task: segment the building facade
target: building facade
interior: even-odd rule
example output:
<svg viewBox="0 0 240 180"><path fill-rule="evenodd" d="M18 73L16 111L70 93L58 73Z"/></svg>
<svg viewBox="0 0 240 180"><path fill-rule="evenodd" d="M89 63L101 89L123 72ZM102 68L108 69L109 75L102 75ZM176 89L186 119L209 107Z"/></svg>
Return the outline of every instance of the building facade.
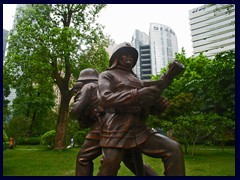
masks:
<svg viewBox="0 0 240 180"><path fill-rule="evenodd" d="M173 61L175 56L175 53L178 52L178 47L177 38L175 32L169 27L165 25L156 23L151 23L150 26L149 32L150 40L151 58L152 74L155 75L160 74L162 68L167 67L168 63Z"/></svg>
<svg viewBox="0 0 240 180"><path fill-rule="evenodd" d="M133 47L134 47L138 50L139 54L138 60L133 70L137 75L139 78L144 80L152 78L151 77L151 65L150 50L150 46L149 36L144 32L138 31L140 30L135 30L134 34L132 37L132 41L131 43Z"/></svg>
<svg viewBox="0 0 240 180"><path fill-rule="evenodd" d="M134 71L138 76L140 78L143 80L149 80L151 79L151 75L155 75L160 74L162 68L167 67L168 63L173 61L175 56L175 53L178 52L178 47L177 38L174 31L169 27L165 25L156 23L150 23L149 36L145 33L138 30L135 30L134 34L132 37L132 45L138 50L139 54L139 58L137 63L134 69Z"/></svg>
<svg viewBox="0 0 240 180"><path fill-rule="evenodd" d="M216 54L224 51L231 50L235 50L235 6L233 6L232 11L226 10L229 5L225 4L214 4L212 5L204 5L200 7L193 9L189 11L189 17L191 29L191 33L193 46L193 54L197 56L202 52L206 56L211 59L215 57Z"/></svg>

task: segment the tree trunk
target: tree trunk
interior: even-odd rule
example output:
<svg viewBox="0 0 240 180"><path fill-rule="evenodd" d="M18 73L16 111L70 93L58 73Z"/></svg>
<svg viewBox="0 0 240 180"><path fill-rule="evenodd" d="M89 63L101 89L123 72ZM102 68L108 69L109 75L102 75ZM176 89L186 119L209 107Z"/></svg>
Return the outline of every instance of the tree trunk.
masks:
<svg viewBox="0 0 240 180"><path fill-rule="evenodd" d="M29 136L34 136L34 129L33 131L34 127L34 126L36 122L36 108L35 106L34 110L31 122L29 130Z"/></svg>
<svg viewBox="0 0 240 180"><path fill-rule="evenodd" d="M36 105L34 105L34 109L32 118L30 126L29 135L31 136L35 136L34 131L34 126L36 123L36 119L37 109ZM37 95L38 98L40 96L40 92L38 92Z"/></svg>
<svg viewBox="0 0 240 180"><path fill-rule="evenodd" d="M56 129L56 133L54 145L54 149L57 150L62 150L66 148L66 133L68 122L69 104L71 97L68 92L63 92L65 93L61 93L61 99L58 116L57 124Z"/></svg>

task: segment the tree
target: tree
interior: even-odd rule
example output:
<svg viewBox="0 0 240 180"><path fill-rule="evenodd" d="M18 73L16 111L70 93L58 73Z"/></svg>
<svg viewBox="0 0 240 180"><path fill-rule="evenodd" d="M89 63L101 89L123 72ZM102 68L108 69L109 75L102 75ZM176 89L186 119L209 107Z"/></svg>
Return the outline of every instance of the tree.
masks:
<svg viewBox="0 0 240 180"><path fill-rule="evenodd" d="M23 115L18 115L20 116L14 116L9 122L6 126L5 129L8 136L13 138L17 140L19 138L27 137L28 135L28 131L31 123L31 119Z"/></svg>
<svg viewBox="0 0 240 180"><path fill-rule="evenodd" d="M51 87L56 84L60 92L60 104L58 110L58 114L54 147L56 149L64 149L66 146L66 132L68 121L69 104L74 92L72 88L73 81L78 75L84 64L97 61L103 64L97 67L105 67L107 59L105 59L107 53L103 48L109 44L109 40L102 32L103 26L97 23L96 20L101 9L106 5L102 4L34 4L18 10L17 15L17 21L14 27L14 30L10 32L10 37L8 51L4 68L6 68L9 75L13 79L12 84L16 83L22 76L29 77L34 80L33 85L43 85L46 81L50 83ZM85 57L94 50L95 55L91 56ZM98 66L95 64L91 64L93 68Z"/></svg>
<svg viewBox="0 0 240 180"><path fill-rule="evenodd" d="M228 51L217 54L213 60L205 67L204 82L203 80L202 86L206 92L208 92L206 95L206 110L208 111L212 111L220 115L224 115L231 116L228 118L235 119L235 52L231 50L232 51Z"/></svg>
<svg viewBox="0 0 240 180"><path fill-rule="evenodd" d="M6 132L3 130L3 150L6 150L8 148L9 142L8 143L9 140Z"/></svg>
<svg viewBox="0 0 240 180"><path fill-rule="evenodd" d="M217 54L212 61L201 54L199 56L195 57L186 58L184 51L180 54L176 54L176 58L185 65L185 70L182 75L174 79L173 83L164 91L163 95L168 98L170 105L169 109L162 115L158 117L158 120L153 119L151 123L163 127L166 131L173 130L173 134L185 145L185 151L187 151L187 147L189 143L192 143L193 145L201 139L208 137L213 143L221 140L222 146L229 138L234 138L235 130L234 124L235 114L235 51L229 51ZM167 69L162 69L163 74ZM153 78L157 79L160 77L155 77Z"/></svg>
<svg viewBox="0 0 240 180"><path fill-rule="evenodd" d="M9 101L10 102L6 97L8 97L10 94L10 87L8 86L10 81L10 79L5 76L2 77L4 77L3 80L3 125L5 125L6 124L8 119L10 118L11 112L9 105Z"/></svg>

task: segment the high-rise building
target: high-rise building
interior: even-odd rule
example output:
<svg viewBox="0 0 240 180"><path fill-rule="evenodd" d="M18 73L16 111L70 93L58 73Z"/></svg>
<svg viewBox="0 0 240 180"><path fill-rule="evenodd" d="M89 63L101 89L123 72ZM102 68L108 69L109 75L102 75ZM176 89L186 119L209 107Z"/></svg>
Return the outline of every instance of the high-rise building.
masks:
<svg viewBox="0 0 240 180"><path fill-rule="evenodd" d="M140 61L140 68L141 66L140 75L141 73L140 78L140 79L144 80L148 80L151 79L151 73L152 75L151 66L151 62L150 49L150 45L142 45L141 47L140 45L139 51L139 55L141 60Z"/></svg>
<svg viewBox="0 0 240 180"><path fill-rule="evenodd" d="M235 50L235 5L230 8L234 11L229 11L228 7L232 6L228 4L214 4L210 5L204 5L200 7L189 10L189 17L191 29L191 33L193 46L193 54L197 56L201 52L209 58L214 58L216 54L224 51L231 50Z"/></svg>
<svg viewBox="0 0 240 180"><path fill-rule="evenodd" d="M150 79L151 71L151 65L150 52L150 48L149 44L150 44L149 40L149 36L145 33L138 30L135 30L134 34L132 38L132 46L136 48L138 50L139 54L138 60L135 67L134 67L133 71L137 74L139 78L144 80L146 79Z"/></svg>
<svg viewBox="0 0 240 180"><path fill-rule="evenodd" d="M155 23L151 23L150 25L149 36L145 33L138 30L135 31L133 36L132 37L132 45L138 50L139 54L139 58L137 63L134 69L134 71L138 76L140 78L143 80L147 80L151 79L151 74L156 75L160 73L161 69L167 66L169 62L171 62L174 60L175 54L178 50L177 38L174 31L169 27L165 25Z"/></svg>
<svg viewBox="0 0 240 180"><path fill-rule="evenodd" d="M150 40L151 58L152 74L155 75L159 74L162 68L167 67L168 63L173 61L175 56L175 53L178 52L178 47L177 38L175 32L169 27L165 25L156 23L151 23L150 26L149 32Z"/></svg>

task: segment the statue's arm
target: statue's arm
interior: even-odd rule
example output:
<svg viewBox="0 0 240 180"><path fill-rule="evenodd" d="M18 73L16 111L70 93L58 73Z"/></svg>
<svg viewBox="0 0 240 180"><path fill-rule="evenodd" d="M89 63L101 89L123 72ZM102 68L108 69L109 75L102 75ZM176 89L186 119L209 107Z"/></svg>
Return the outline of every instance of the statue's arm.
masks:
<svg viewBox="0 0 240 180"><path fill-rule="evenodd" d="M90 92L90 90L88 86L84 86L81 90L80 95L76 100L73 105L70 111L70 116L75 119L79 119L82 114L84 113L83 111L87 108L90 103L91 99L89 96Z"/></svg>
<svg viewBox="0 0 240 180"><path fill-rule="evenodd" d="M98 98L100 99L101 103L104 107L105 108L113 107L126 106L132 105L137 103L138 99L138 93L137 89L128 90L120 91L116 91L115 84L116 86L116 83L111 75L106 73L101 73L99 76L98 84L99 84Z"/></svg>

